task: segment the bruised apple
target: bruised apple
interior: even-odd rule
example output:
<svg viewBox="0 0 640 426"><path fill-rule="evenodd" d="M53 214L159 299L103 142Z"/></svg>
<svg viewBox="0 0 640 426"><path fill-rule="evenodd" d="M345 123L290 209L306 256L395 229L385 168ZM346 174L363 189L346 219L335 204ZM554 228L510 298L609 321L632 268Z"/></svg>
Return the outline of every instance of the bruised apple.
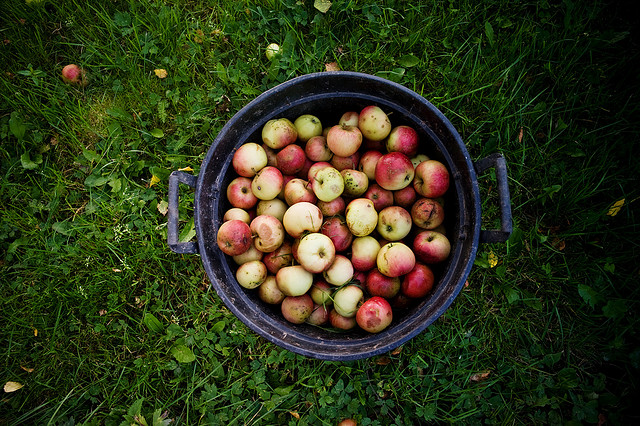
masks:
<svg viewBox="0 0 640 426"><path fill-rule="evenodd" d="M377 333L382 331L388 327L391 324L393 317L392 309L389 303L384 297L374 296L364 302L358 309L356 315L357 324L364 330L371 333Z"/></svg>
<svg viewBox="0 0 640 426"><path fill-rule="evenodd" d="M252 233L248 224L240 220L235 219L222 223L217 233L217 245L222 252L230 256L237 256L247 251L253 243L252 240Z"/></svg>

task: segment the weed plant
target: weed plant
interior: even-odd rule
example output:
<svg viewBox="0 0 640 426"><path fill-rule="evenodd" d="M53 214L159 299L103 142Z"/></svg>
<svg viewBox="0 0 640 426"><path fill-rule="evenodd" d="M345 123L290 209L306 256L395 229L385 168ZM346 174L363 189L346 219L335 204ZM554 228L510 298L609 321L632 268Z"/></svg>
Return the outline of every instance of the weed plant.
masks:
<svg viewBox="0 0 640 426"><path fill-rule="evenodd" d="M637 20L624 2L530 1L367 1L346 0L322 1L266 0L90 1L10 0L0 7L0 379L6 388L0 400L0 424L94 425L145 424L334 424L350 416L362 424L637 424L638 380L640 376L638 233L638 45ZM198 256L171 254L166 243L167 182L170 171L182 169L196 173L218 131L241 108L264 91L294 77L325 70L327 65L378 75L406 86L433 102L459 130L474 161L498 151L507 158L515 230L506 244L481 245L468 284L448 311L422 334L390 353L355 362L325 362L298 356L259 338L229 312L211 288ZM490 172L481 178L484 227L498 227L495 179ZM181 241L195 240L192 214L193 194L183 190L180 203ZM76 62L88 71L87 87L64 85L59 76L63 65ZM271 42L280 43L282 53L270 62L263 53Z"/></svg>

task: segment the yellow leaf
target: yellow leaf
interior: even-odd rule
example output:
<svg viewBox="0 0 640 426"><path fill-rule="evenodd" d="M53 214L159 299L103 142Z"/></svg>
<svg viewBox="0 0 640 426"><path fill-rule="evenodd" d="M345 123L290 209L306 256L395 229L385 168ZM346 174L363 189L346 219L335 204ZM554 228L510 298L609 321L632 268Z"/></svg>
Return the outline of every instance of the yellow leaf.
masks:
<svg viewBox="0 0 640 426"><path fill-rule="evenodd" d="M38 335L38 330L34 328L34 336L37 337Z"/></svg>
<svg viewBox="0 0 640 426"><path fill-rule="evenodd" d="M330 63L325 63L325 67L326 71L340 71L340 68L337 62L332 62Z"/></svg>
<svg viewBox="0 0 640 426"><path fill-rule="evenodd" d="M291 411L288 413L290 414L295 418L299 420L300 418L300 417L299 413Z"/></svg>
<svg viewBox="0 0 640 426"><path fill-rule="evenodd" d="M17 390L21 389L24 385L18 382L15 382L9 381L5 383L4 387L4 391L8 393L17 391Z"/></svg>
<svg viewBox="0 0 640 426"><path fill-rule="evenodd" d="M158 78L163 79L167 77L168 75L167 71L164 69L155 69L154 72Z"/></svg>
<svg viewBox="0 0 640 426"><path fill-rule="evenodd" d="M34 370L34 368L32 368L21 366L21 370L22 369L27 372L30 373L32 373Z"/></svg>
<svg viewBox="0 0 640 426"><path fill-rule="evenodd" d="M154 175L153 174L150 182L149 187L153 186L159 183L161 180L160 178Z"/></svg>
<svg viewBox="0 0 640 426"><path fill-rule="evenodd" d="M498 259L496 255L492 252L490 252L488 256L488 261L489 265L491 268L495 267L498 263Z"/></svg>
<svg viewBox="0 0 640 426"><path fill-rule="evenodd" d="M607 215L612 216L616 216L621 209L624 205L625 204L625 200L624 198L615 202L610 208L607 214Z"/></svg>
<svg viewBox="0 0 640 426"><path fill-rule="evenodd" d="M177 169L179 170L177 171L181 171L192 172L195 171L189 166L186 167Z"/></svg>

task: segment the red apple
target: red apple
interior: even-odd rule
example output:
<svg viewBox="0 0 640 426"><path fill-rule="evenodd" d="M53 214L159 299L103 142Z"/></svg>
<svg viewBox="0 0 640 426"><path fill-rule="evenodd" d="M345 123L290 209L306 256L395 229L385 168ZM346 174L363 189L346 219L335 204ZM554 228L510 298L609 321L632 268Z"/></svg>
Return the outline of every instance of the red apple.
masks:
<svg viewBox="0 0 640 426"><path fill-rule="evenodd" d="M320 326L324 325L329 322L329 312L325 306L314 304L312 314L307 318L306 322L312 325Z"/></svg>
<svg viewBox="0 0 640 426"><path fill-rule="evenodd" d="M299 178L294 178L285 184L284 191L284 196L286 203L290 206L299 202L309 202L314 204L317 202L317 198L307 181Z"/></svg>
<svg viewBox="0 0 640 426"><path fill-rule="evenodd" d="M78 85L85 87L88 83L85 71L76 64L69 64L62 68L61 76L64 83Z"/></svg>
<svg viewBox="0 0 640 426"><path fill-rule="evenodd" d="M417 199L417 194L415 190L412 185L410 185L404 188L393 192L394 204L403 207L409 211Z"/></svg>
<svg viewBox="0 0 640 426"><path fill-rule="evenodd" d="M441 262L447 259L450 253L451 247L450 243L447 237L440 233L432 230L425 230L416 235L413 241L413 250L417 259L426 264L433 264Z"/></svg>
<svg viewBox="0 0 640 426"><path fill-rule="evenodd" d="M325 217L330 217L335 215L344 213L346 206L346 201L342 197L338 197L333 200L326 202L319 200L316 204L319 208L324 216Z"/></svg>
<svg viewBox="0 0 640 426"><path fill-rule="evenodd" d="M359 161L358 170L364 172L371 181L375 181L375 170L378 160L384 155L381 151L375 150L368 150L362 154Z"/></svg>
<svg viewBox="0 0 640 426"><path fill-rule="evenodd" d="M290 144L281 149L276 155L276 160L277 168L285 175L294 175L301 171L303 168L307 159L305 152L298 144Z"/></svg>
<svg viewBox="0 0 640 426"><path fill-rule="evenodd" d="M284 178L281 172L276 167L270 166L266 166L259 171L253 178L251 184L251 190L256 197L261 200L270 200L276 198L283 189L284 187Z"/></svg>
<svg viewBox="0 0 640 426"><path fill-rule="evenodd" d="M417 154L419 143L419 138L417 132L411 126L401 125L392 129L386 141L386 147L389 152L401 152L409 157L413 157Z"/></svg>
<svg viewBox="0 0 640 426"><path fill-rule="evenodd" d="M315 136L311 138L306 142L305 147L305 154L311 161L316 162L328 162L332 158L333 154L329 148L326 141L326 137L319 135L321 136Z"/></svg>
<svg viewBox="0 0 640 426"><path fill-rule="evenodd" d="M405 296L412 298L423 298L432 290L435 279L434 274L430 267L417 261L413 269L402 278L401 291Z"/></svg>
<svg viewBox="0 0 640 426"><path fill-rule="evenodd" d="M368 271L376 267L377 255L381 247L381 246L377 240L371 236L366 236L354 238L351 247L351 261L353 266L356 271Z"/></svg>
<svg viewBox="0 0 640 426"><path fill-rule="evenodd" d="M411 216L414 224L423 229L433 229L439 226L443 223L445 215L444 210L441 204L434 200L429 198L420 198L415 202L411 208Z"/></svg>
<svg viewBox="0 0 640 426"><path fill-rule="evenodd" d="M378 296L390 299L394 297L400 291L401 283L400 277L388 277L376 269L372 269L366 276L365 287L368 293L372 296Z"/></svg>
<svg viewBox="0 0 640 426"><path fill-rule="evenodd" d="M359 308L356 314L356 320L359 326L364 330L371 333L377 333L382 331L388 327L391 324L393 317L392 309L388 301L384 298L375 296L365 301Z"/></svg>
<svg viewBox="0 0 640 426"><path fill-rule="evenodd" d="M307 177L307 181L312 182L315 175L318 171L328 167L333 167L329 162L321 161L317 162L316 162L309 168Z"/></svg>
<svg viewBox="0 0 640 426"><path fill-rule="evenodd" d="M321 228L320 232L330 238L334 245L337 252L341 252L349 248L353 240L353 235L349 229L344 218L340 216L334 216L325 220Z"/></svg>
<svg viewBox="0 0 640 426"><path fill-rule="evenodd" d="M355 317L346 317L339 314L336 309L332 309L329 313L329 320L331 325L335 328L341 330L349 330L354 328L357 324Z"/></svg>
<svg viewBox="0 0 640 426"><path fill-rule="evenodd" d="M217 244L221 251L230 256L237 256L247 251L253 243L251 230L248 224L240 220L231 220L223 223L219 228L217 234Z"/></svg>
<svg viewBox="0 0 640 426"><path fill-rule="evenodd" d="M442 197L446 192L449 186L449 173L444 164L435 160L427 160L418 164L415 169L415 177L413 185L417 193L426 198L435 198Z"/></svg>
<svg viewBox="0 0 640 426"><path fill-rule="evenodd" d="M337 170L341 171L345 169L357 169L361 155L359 151L346 157L335 155L332 158L330 162Z"/></svg>
<svg viewBox="0 0 640 426"><path fill-rule="evenodd" d="M377 230L380 236L390 241L399 241L406 237L412 229L412 215L406 210L399 206L389 206L380 211L378 215L378 219Z"/></svg>
<svg viewBox="0 0 640 426"><path fill-rule="evenodd" d="M343 157L349 157L358 151L362 142L362 134L359 128L354 126L350 126L334 125L329 131L326 138L328 147L335 155Z"/></svg>
<svg viewBox="0 0 640 426"><path fill-rule="evenodd" d="M245 177L238 177L233 179L227 187L226 194L228 200L232 206L246 210L253 208L259 200L253 193L251 189L252 179Z"/></svg>
<svg viewBox="0 0 640 426"><path fill-rule="evenodd" d="M255 143L245 143L236 150L232 159L232 166L238 175L251 178L260 170L267 165L268 161L267 155L263 147Z"/></svg>
<svg viewBox="0 0 640 426"><path fill-rule="evenodd" d="M281 312L286 320L294 324L301 324L305 322L313 312L314 305L313 302L308 294L304 294L297 296L288 296L284 298L281 304Z"/></svg>
<svg viewBox="0 0 640 426"><path fill-rule="evenodd" d="M372 183L369 187L365 193L364 198L370 199L373 203L376 211L380 211L387 207L392 206L394 201L393 196L393 192L385 189L376 183Z"/></svg>
<svg viewBox="0 0 640 426"><path fill-rule="evenodd" d="M382 156L376 164L375 175L375 180L382 188L393 191L402 189L411 184L414 178L414 167L409 158L404 154L400 152L392 152Z"/></svg>
<svg viewBox="0 0 640 426"><path fill-rule="evenodd" d="M416 258L414 253L409 247L402 243L396 242L391 242L382 246L377 256L377 267L380 272L389 277L399 277L411 271L415 265Z"/></svg>
<svg viewBox="0 0 640 426"><path fill-rule="evenodd" d="M266 253L262 259L266 266L268 270L271 274L275 274L282 268L288 266L292 266L294 259L292 252L292 245L289 241L285 240L281 245L281 246L274 251L269 253Z"/></svg>

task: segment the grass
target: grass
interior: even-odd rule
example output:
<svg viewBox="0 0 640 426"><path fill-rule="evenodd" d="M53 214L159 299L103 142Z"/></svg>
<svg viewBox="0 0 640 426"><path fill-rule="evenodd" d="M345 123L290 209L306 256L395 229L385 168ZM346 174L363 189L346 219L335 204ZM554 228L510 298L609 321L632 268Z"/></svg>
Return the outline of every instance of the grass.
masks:
<svg viewBox="0 0 640 426"><path fill-rule="evenodd" d="M0 304L2 382L20 382L24 388L1 395L0 424L167 424L332 424L352 416L362 425L443 423L488 424L636 424L640 343L638 336L638 116L638 39L633 16L621 2L525 1L385 2L334 1L326 15L315 9L312 1L261 1L49 2L10 1L1 11L0 80ZM171 254L166 244L166 206L169 172L184 167L197 172L215 135L237 111L263 91L296 76L319 71L333 61L343 69L379 75L402 84L435 103L459 130L474 161L496 151L507 157L515 231L506 244L481 245L468 285L444 316L402 348L382 356L350 363L322 362L292 354L254 335L225 308L211 288L198 256ZM491 173L481 178L484 222L492 228L498 215ZM74 62L88 70L90 82L85 88L64 85L58 76L63 65ZM183 239L189 239L192 193L182 193ZM263 52L272 41L281 44L282 56L270 63ZM154 75L156 68L169 72L163 80ZM625 202L615 214L610 209L619 199Z"/></svg>

